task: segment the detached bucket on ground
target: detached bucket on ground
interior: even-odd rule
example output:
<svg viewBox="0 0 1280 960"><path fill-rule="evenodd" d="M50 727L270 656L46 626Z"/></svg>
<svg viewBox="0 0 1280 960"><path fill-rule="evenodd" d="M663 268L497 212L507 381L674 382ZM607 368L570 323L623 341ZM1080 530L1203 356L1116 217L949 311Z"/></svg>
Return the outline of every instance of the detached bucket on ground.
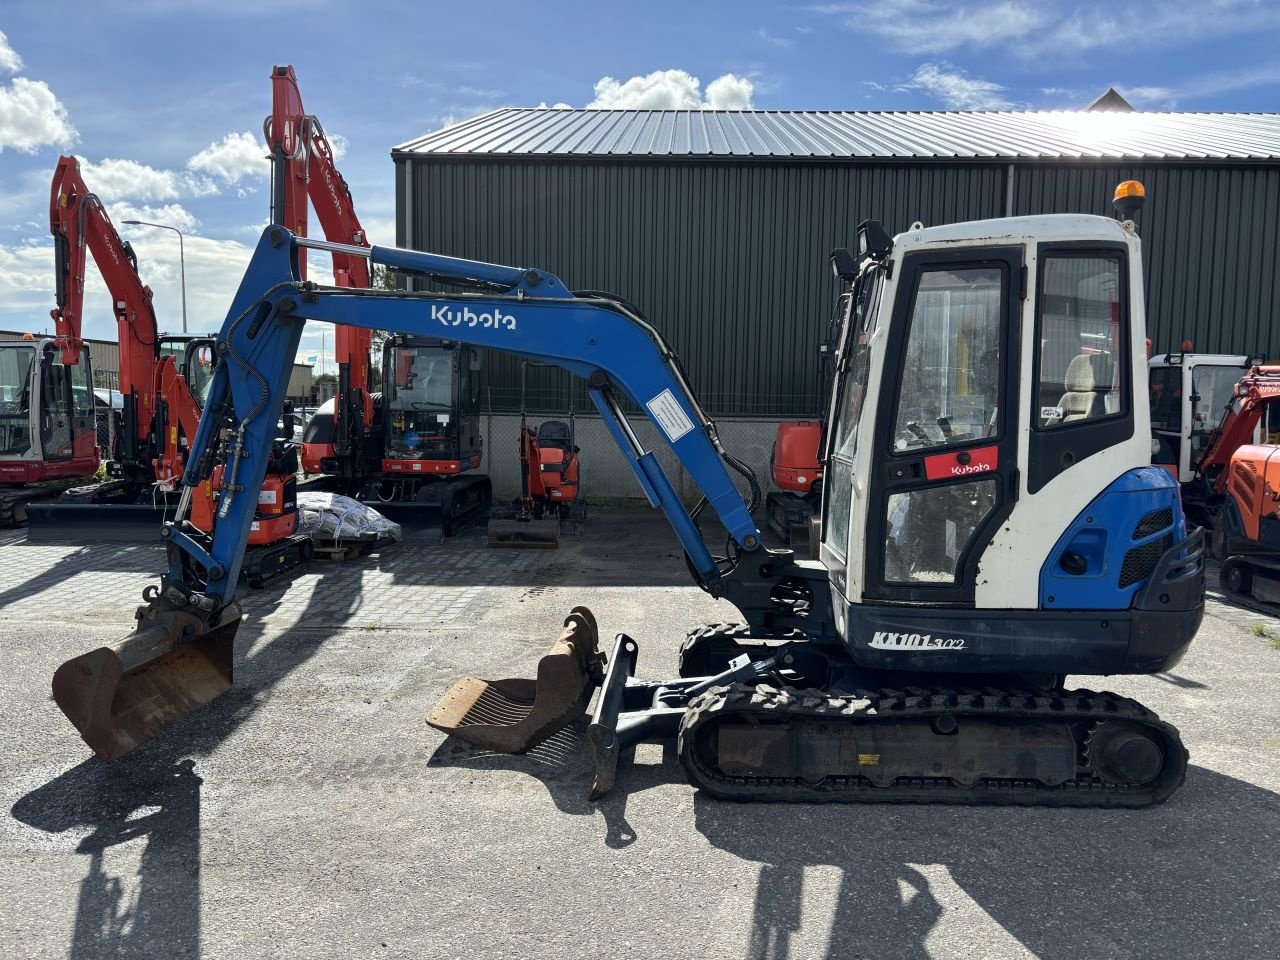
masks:
<svg viewBox="0 0 1280 960"><path fill-rule="evenodd" d="M465 677L456 682L426 716L428 725L458 737L479 748L507 754L522 753L539 744L583 715L593 692L603 677L605 657L599 652L596 620L586 607L575 607L566 619L564 631L538 665L536 680L513 678L494 681Z"/></svg>

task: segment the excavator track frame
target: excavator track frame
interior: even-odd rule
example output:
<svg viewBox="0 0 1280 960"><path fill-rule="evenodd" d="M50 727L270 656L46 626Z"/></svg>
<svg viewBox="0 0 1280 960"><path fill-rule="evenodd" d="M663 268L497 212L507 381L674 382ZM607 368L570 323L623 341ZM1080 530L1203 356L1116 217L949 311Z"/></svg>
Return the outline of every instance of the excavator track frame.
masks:
<svg viewBox="0 0 1280 960"><path fill-rule="evenodd" d="M692 783L718 799L778 802L864 802L1110 808L1139 808L1163 802L1184 782L1188 755L1175 728L1135 701L1110 693L1082 690L1049 692L1009 689L894 689L837 691L736 684L711 689L691 702L681 718L677 753ZM1047 729L1068 728L1076 749L1077 775L1051 787L1028 776L980 777L971 787L958 786L951 778L923 775L897 778L890 786L875 786L867 776L830 774L808 783L800 776L730 775L716 768L718 761L706 755L717 726L729 723L748 724L757 731L765 725L784 725L790 728L917 724L937 734L941 754L950 748L950 735L937 733L936 727L955 729L974 722L1022 727L1035 724ZM1147 784L1120 783L1118 776L1104 773L1105 762L1090 752L1091 741L1104 730L1137 730L1159 745L1164 765ZM854 760L870 767L880 762L880 756L865 753ZM820 746L809 744L815 755L824 753ZM790 757L793 763L805 763L805 757Z"/></svg>

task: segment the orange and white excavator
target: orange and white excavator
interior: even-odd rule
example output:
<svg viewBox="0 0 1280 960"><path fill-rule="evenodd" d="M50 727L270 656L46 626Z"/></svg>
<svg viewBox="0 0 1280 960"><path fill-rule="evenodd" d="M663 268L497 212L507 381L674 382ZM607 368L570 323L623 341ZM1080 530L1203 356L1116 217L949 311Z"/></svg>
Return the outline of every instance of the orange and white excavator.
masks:
<svg viewBox="0 0 1280 960"><path fill-rule="evenodd" d="M62 156L58 161L50 188L50 226L55 246L57 308L51 314L60 338L69 343L79 337L84 313L86 267L91 255L109 291L118 331L120 412L112 426L106 465L108 480L64 492L56 504L34 505L30 512L33 535L55 539L77 535L91 518L113 524L93 509L106 505L138 506L130 522L141 512L152 512L151 487L173 487L185 468L186 439L194 435L201 408L186 377L208 382L211 377L211 339L160 335L150 288L141 281L133 247L119 236L101 200L86 185L75 156ZM161 520L156 515L150 534Z"/></svg>
<svg viewBox="0 0 1280 960"><path fill-rule="evenodd" d="M55 243L57 307L52 313L60 341L66 344L63 361L81 340L87 258L91 254L110 292L119 341L119 388L123 406L114 428L106 465L107 481L64 490L55 502L28 506L32 540L103 539L147 539L155 537L184 468L216 360L212 337L160 334L151 289L141 280L133 247L119 236L101 200L86 185L75 156L60 157L51 184L50 221ZM250 560L245 569L251 581L259 567L274 573L306 560L311 541L293 535L296 525L296 455L281 449L268 472L250 539ZM192 522L211 530L212 487L193 499Z"/></svg>

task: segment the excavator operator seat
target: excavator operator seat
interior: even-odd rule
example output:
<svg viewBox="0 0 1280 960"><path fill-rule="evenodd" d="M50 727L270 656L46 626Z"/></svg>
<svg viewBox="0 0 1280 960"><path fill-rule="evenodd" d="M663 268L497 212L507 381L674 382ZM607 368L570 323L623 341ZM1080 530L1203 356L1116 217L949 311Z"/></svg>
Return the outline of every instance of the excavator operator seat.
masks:
<svg viewBox="0 0 1280 960"><path fill-rule="evenodd" d="M1065 391L1060 400L1058 406L1061 412L1059 422L1068 423L1103 415L1100 406L1101 396L1095 391L1095 377L1091 359L1088 355L1080 354L1071 359L1065 375Z"/></svg>
<svg viewBox="0 0 1280 960"><path fill-rule="evenodd" d="M571 435L568 425L561 421L549 420L542 423L538 429L537 439L540 448L553 448L570 452Z"/></svg>

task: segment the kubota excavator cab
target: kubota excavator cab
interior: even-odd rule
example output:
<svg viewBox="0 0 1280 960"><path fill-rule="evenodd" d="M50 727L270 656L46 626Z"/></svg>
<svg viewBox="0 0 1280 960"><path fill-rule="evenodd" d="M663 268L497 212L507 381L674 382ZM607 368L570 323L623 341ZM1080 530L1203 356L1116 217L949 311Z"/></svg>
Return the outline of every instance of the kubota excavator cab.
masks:
<svg viewBox="0 0 1280 960"><path fill-rule="evenodd" d="M66 364L62 350L52 338L28 338L0 341L0 527L25 521L25 505L38 497L56 496L62 485L48 485L48 481L68 480L94 474L99 462L93 377L88 348L81 348L78 364Z"/></svg>

